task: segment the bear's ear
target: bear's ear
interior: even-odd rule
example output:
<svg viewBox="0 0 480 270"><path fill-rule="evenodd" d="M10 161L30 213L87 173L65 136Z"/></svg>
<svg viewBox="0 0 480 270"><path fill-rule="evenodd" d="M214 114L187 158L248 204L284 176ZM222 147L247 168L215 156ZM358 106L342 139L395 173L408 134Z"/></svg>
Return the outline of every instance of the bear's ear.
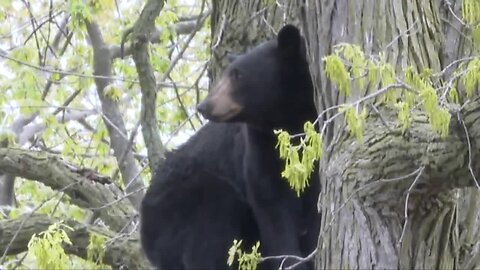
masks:
<svg viewBox="0 0 480 270"><path fill-rule="evenodd" d="M229 53L231 52L227 53L227 59L229 63L233 63L240 55L241 54Z"/></svg>
<svg viewBox="0 0 480 270"><path fill-rule="evenodd" d="M298 28L292 25L285 25L279 32L277 39L278 46L282 52L290 56L296 56L300 54L301 48L302 36L301 38L300 32Z"/></svg>

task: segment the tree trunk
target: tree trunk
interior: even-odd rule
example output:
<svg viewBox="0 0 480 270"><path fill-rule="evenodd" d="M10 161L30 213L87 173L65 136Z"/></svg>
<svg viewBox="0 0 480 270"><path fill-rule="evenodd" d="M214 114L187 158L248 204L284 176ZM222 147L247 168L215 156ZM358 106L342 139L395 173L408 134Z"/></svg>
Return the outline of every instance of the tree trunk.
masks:
<svg viewBox="0 0 480 270"><path fill-rule="evenodd" d="M211 45L212 53L210 69L210 78L213 83L219 76L228 63L225 56L229 53L237 54L242 53L264 41L275 36L279 29L284 24L289 23L298 24L299 18L297 1L273 1L251 0L240 1L232 0L212 0L213 10L211 20L211 34L212 40Z"/></svg>
<svg viewBox="0 0 480 270"><path fill-rule="evenodd" d="M324 141L324 155L321 161L320 178L322 189L319 200L319 208L322 214L321 228L316 263L318 268L336 269L343 268L420 268L425 269L474 268L480 266L478 253L480 237L478 226L480 216L477 190L456 188L476 186L471 175L479 175L479 165L471 162L478 151L478 128L475 124L478 114L478 99L459 110L450 110L452 116L448 138L442 139L433 131L424 112L412 111L412 123L409 129L403 134L395 112L386 108L375 109L373 100L369 100L371 110L363 131L364 139L360 142L348 135L344 117L334 117L339 110L326 110L334 106L355 101L367 93L366 89L352 89L352 95L347 98L325 77L323 57L332 53L334 44L351 43L361 46L366 55L384 54L386 60L396 68L397 74L403 74L406 66L413 66L420 72L428 67L434 73L439 73L455 60L469 55L472 51L472 44L458 19L461 15L461 1L384 1L362 0L313 1L307 0L304 7L303 27L307 37L312 76L317 90L320 127L327 126ZM458 64L454 64L442 74L447 79Z"/></svg>
<svg viewBox="0 0 480 270"><path fill-rule="evenodd" d="M461 20L461 1L405 1L341 0L319 1L305 0L300 7L298 1L293 1L285 6L277 2L265 7L257 1L225 1L213 1L212 28L212 79L216 78L226 65L225 56L228 52L243 52L249 47L271 37L282 22L297 24L300 17L307 43L312 75L317 93L316 102L320 117L319 126L325 127L323 156L320 168L322 191L319 200L319 209L323 215L316 262L319 269L358 268L479 268L480 230L479 191L469 188L476 185L472 176L480 175L480 166L474 163L479 131L475 124L479 107L478 100L449 111L452 115L448 138L441 138L433 131L424 112L417 110L412 111L412 124L405 133L401 129L396 111L378 106L378 100L368 100L369 116L363 129L364 139L360 142L349 136L345 120L338 110L329 108L357 101L368 93L367 89L354 89L349 97L340 95L338 89L326 78L323 58L333 52L333 46L343 42L359 45L367 56L383 54L386 61L394 66L396 74L403 74L406 67L413 66L419 73L428 68L441 76L435 87L443 86L441 80L448 80L459 63L454 61L472 54L472 44Z"/></svg>

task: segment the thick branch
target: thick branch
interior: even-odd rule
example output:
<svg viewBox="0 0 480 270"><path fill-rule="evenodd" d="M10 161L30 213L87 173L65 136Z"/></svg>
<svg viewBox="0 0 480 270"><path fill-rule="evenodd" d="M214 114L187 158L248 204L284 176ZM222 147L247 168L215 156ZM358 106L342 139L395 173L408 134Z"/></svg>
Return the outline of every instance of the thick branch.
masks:
<svg viewBox="0 0 480 270"><path fill-rule="evenodd" d="M124 184L127 188L127 192L136 192L129 198L137 209L143 195L143 183L139 177L140 171L135 161L132 150L128 141L126 129L118 104L104 93L105 88L111 83L110 79L112 72L111 53L108 47L103 40L100 30L97 24L90 21L87 25L87 30L92 43L94 54L94 74L104 76L104 78L95 78L98 95L102 105L102 109L104 116L104 122L107 128L110 137L111 145L121 173Z"/></svg>
<svg viewBox="0 0 480 270"><path fill-rule="evenodd" d="M154 168L160 163L165 151L159 134L156 113L156 83L153 68L149 60L148 47L150 38L154 29L154 20L159 14L164 5L164 1L153 0L149 0L143 10L140 16L133 27L132 37L133 57L139 78L142 95L141 106L141 118L142 132L146 146L148 155L150 168Z"/></svg>
<svg viewBox="0 0 480 270"><path fill-rule="evenodd" d="M18 141L19 145L23 145L29 140L36 134L41 132L46 129L46 125L43 121L42 123L32 123L27 125L22 128L21 133L18 134ZM65 123L69 121L76 121L87 118L88 116L96 114L96 112L92 110L90 111L72 111L65 113L57 115L56 118L59 123Z"/></svg>
<svg viewBox="0 0 480 270"><path fill-rule="evenodd" d="M18 149L0 148L0 171L24 178L41 182L53 189L62 191L71 197L72 203L84 208L97 210L100 217L112 230L119 231L130 223L130 219L136 212L130 201L124 200L125 196L114 184L103 184L93 178L91 173L85 173L85 170L80 170L62 161L60 157L40 152L36 152Z"/></svg>
<svg viewBox="0 0 480 270"><path fill-rule="evenodd" d="M104 228L93 226L89 226L70 220L65 223L74 230L73 231L67 230L66 231L73 245L65 244L64 249L67 254L72 254L87 259L87 247L89 243L90 235L92 233L106 237L107 243L105 250L105 254L102 263L109 265L117 269L144 269L150 266L148 262L142 253L139 244L138 235L121 235L117 236L112 232ZM27 251L27 245L33 234L38 234L48 229L49 226L58 221L46 215L26 215L17 219L0 221L0 254L13 255ZM114 239L111 241L107 240Z"/></svg>
<svg viewBox="0 0 480 270"><path fill-rule="evenodd" d="M38 112L36 112L27 117L25 116L20 116L14 121L10 127L10 130L16 134L16 140L20 146L28 142L36 134L43 131L46 127L45 123L31 123L38 117ZM0 174L0 205L13 205L15 201L14 185L15 179L14 175L4 174ZM79 120L83 119L97 112L93 111L74 111L61 114L56 117L58 122L63 123L73 120ZM8 146L8 141L0 142L4 147Z"/></svg>
<svg viewBox="0 0 480 270"><path fill-rule="evenodd" d="M480 163L468 161L478 159L480 143L480 128L477 123L480 119L480 101L476 100L468 104L459 112L452 112L450 131L448 138L441 138L432 128L425 114L418 111L412 111L412 124L404 134L396 119L396 113L391 110L380 110L381 116L372 112L366 123L363 142L359 142L354 138L349 138L337 144L322 178L322 193L319 205L322 214L323 226L320 243L330 243L319 250L320 268L338 268L342 262L352 262L345 267L376 268L425 268L424 261L429 261L429 268L451 269L456 259L458 214L456 208L458 197L456 188L477 186L473 177L480 178ZM332 261L327 260L333 252L339 253L339 258ZM472 247L464 245L465 252L473 252ZM356 258L372 258L372 260L356 261ZM471 262L476 268L479 262ZM344 249L345 245L353 249Z"/></svg>
<svg viewBox="0 0 480 270"><path fill-rule="evenodd" d="M469 154L474 161L480 148L480 128L476 124L480 119L480 102L478 100L468 104L459 112L452 112L449 137L445 138L440 138L439 134L433 131L427 117L423 112L415 111L412 115L413 121L411 127L403 134L399 124L392 122L386 123L382 119L396 119L395 113L390 111L382 111L381 117L372 113L365 128L363 142L358 142L353 137L337 148L336 158L343 162L330 163L332 172L342 171L346 182L354 184L359 188L368 185L373 185L367 189L361 191L360 196L375 196L379 194L383 197L380 201L390 199L384 193L385 184L389 186L388 191L400 192L391 196L401 196L409 187L416 175L404 178L405 181L378 181L382 179L387 179L403 176L416 170L420 167L425 167L418 184L432 192L439 192L456 188L477 186L472 175L480 180L480 163L474 162L470 172L469 163ZM470 139L471 149L468 148L465 127ZM397 185L394 189L391 185Z"/></svg>

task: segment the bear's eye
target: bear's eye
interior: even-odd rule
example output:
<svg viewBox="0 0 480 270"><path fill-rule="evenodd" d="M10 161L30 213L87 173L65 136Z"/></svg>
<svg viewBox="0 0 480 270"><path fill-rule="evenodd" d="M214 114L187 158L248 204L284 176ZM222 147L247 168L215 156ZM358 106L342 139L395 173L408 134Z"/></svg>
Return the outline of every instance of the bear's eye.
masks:
<svg viewBox="0 0 480 270"><path fill-rule="evenodd" d="M232 77L237 80L242 78L243 75L242 74L238 69L232 69L231 74Z"/></svg>

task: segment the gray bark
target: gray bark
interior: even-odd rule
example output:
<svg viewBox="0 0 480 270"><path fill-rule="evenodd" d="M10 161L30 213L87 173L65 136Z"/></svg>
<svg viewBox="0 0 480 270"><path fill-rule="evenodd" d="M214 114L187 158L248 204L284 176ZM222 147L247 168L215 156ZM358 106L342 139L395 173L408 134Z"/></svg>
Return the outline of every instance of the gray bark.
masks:
<svg viewBox="0 0 480 270"><path fill-rule="evenodd" d="M105 251L106 255L102 262L116 268L128 267L130 269L148 268L149 264L140 249L138 235L135 231L139 224L135 222L136 210L132 204L109 178L99 175L92 171L79 168L67 163L57 156L40 152L0 148L0 171L16 177L39 181L55 190L62 192L70 197L70 202L91 212L108 226L109 230L104 227L89 226L70 220L65 221L75 230L67 232L73 243L64 247L67 253L86 258L86 248L89 243L89 236L91 232L106 236L109 241ZM58 221L45 216L33 214L24 216L18 219L7 220L0 222L0 253L4 255L12 255L26 251L28 242L33 234L44 231L50 225Z"/></svg>
<svg viewBox="0 0 480 270"><path fill-rule="evenodd" d="M319 200L319 208L322 213L322 223L316 260L317 267L330 269L347 268L474 268L479 266L480 232L479 192L471 187L476 186L472 176L480 173L479 165L474 162L477 151L478 132L475 124L478 113L478 102L473 102L461 110L451 109L452 119L449 136L444 140L433 132L424 113L414 110L412 126L405 134L401 132L395 112L385 108L371 111L364 130L364 140L360 143L348 135L343 117L331 118L339 111L333 110L323 113L320 126L330 121L324 138L324 152L320 171L322 190ZM353 95L347 98L341 95L325 76L322 58L331 53L334 45L344 42L360 45L367 55L377 55L382 52L399 74L410 64L420 71L427 67L438 73L456 60L472 54L472 45L464 32L464 26L452 13L460 14L461 1L355 1L351 0L307 1L300 6L300 12L293 6L286 14L302 14L301 21L307 41L312 74L317 94L316 101L319 113L334 106L357 100L366 95L365 89L355 89ZM256 1L213 1L212 28L212 60L211 77L215 80L226 65L225 55L229 52L240 52L272 36L282 21L280 15L269 16L276 13L274 4L266 9ZM447 80L457 64L453 64L440 75ZM261 17L267 13L267 20Z"/></svg>
<svg viewBox="0 0 480 270"><path fill-rule="evenodd" d="M212 40L211 48L212 52L210 70L210 78L213 83L219 76L228 63L226 55L229 53L242 53L266 40L270 39L275 36L281 26L288 23L298 25L300 16L297 1L271 1L249 0L245 1L225 0L212 0L211 34Z"/></svg>
<svg viewBox="0 0 480 270"><path fill-rule="evenodd" d="M161 163L165 150L160 138L157 121L156 112L156 104L157 92L155 76L149 58L148 47L151 36L154 31L154 20L159 14L164 5L164 1L148 0L132 30L132 46L133 50L132 54L136 67L139 78L142 96L141 105L140 120L142 128L142 132L148 153L149 165L152 171Z"/></svg>
<svg viewBox="0 0 480 270"><path fill-rule="evenodd" d="M411 128L404 134L400 130L395 112L389 109L371 110L364 131L364 139L361 143L348 136L343 117L337 117L328 125L320 171L322 190L319 201L319 208L322 214L322 223L316 260L317 268L419 268L428 269L471 268L479 267L478 251L480 238L479 231L478 191L470 188L476 186L472 176L480 173L475 157L478 152L478 128L475 124L478 114L478 100L470 103L461 110L453 110L449 136L444 140L431 130L427 117L422 112L414 111ZM307 35L312 75L317 89L317 101L319 113L331 107L356 100L367 93L364 89L356 89L351 97L346 98L326 79L322 58L332 52L332 46L342 42L352 43L361 46L367 55L376 55L383 51L388 62L394 65L398 75L410 64L420 71L428 67L435 73L440 72L452 62L472 53L472 45L465 37L463 26L456 20L449 8L458 14L461 1L360 1L339 0L335 1L305 1L303 23ZM319 121L322 127L338 110L331 110ZM447 78L451 73L451 69L441 75Z"/></svg>
<svg viewBox="0 0 480 270"><path fill-rule="evenodd" d="M120 231L131 225L131 224L137 212L129 200L128 201L122 191L117 188L115 184L111 183L109 179L95 174L94 172L78 168L72 165L67 163L57 156L45 153L16 149L0 148L0 171L19 177L27 179L39 181L55 190L59 190L70 196L72 203L84 208L97 212L100 218L114 231Z"/></svg>
<svg viewBox="0 0 480 270"><path fill-rule="evenodd" d="M112 65L111 52L109 48L105 43L98 25L94 22L87 22L87 30L92 46L94 54L93 57L94 75L104 76L102 78L98 77L95 80L98 95L102 105L103 119L108 131L110 138L111 147L113 151L126 188L126 192L129 194L128 198L138 209L143 195L143 183L140 178L140 170L134 158L132 149L128 137L124 122L118 104L110 97L104 94L105 88L111 83Z"/></svg>

